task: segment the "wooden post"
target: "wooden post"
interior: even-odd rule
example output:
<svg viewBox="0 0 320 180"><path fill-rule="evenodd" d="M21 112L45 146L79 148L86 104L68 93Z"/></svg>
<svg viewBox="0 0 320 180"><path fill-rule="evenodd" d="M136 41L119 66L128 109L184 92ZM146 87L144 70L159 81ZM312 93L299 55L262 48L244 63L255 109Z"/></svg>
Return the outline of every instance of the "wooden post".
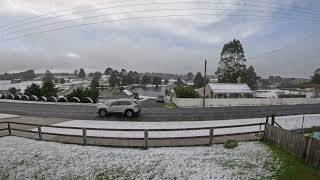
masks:
<svg viewBox="0 0 320 180"><path fill-rule="evenodd" d="M38 130L39 140L41 141L42 140L42 136L41 125L38 125Z"/></svg>
<svg viewBox="0 0 320 180"><path fill-rule="evenodd" d="M260 142L261 134L261 125L260 123L259 129L258 142Z"/></svg>
<svg viewBox="0 0 320 180"><path fill-rule="evenodd" d="M269 122L269 116L266 116L266 124L270 123Z"/></svg>
<svg viewBox="0 0 320 180"><path fill-rule="evenodd" d="M210 128L209 135L209 144L208 145L209 147L212 146L213 141L213 137L214 129L212 128Z"/></svg>
<svg viewBox="0 0 320 180"><path fill-rule="evenodd" d="M148 131L146 128L144 131L144 149L147 150L148 148Z"/></svg>
<svg viewBox="0 0 320 180"><path fill-rule="evenodd" d="M301 134L303 134L304 124L305 118L303 113L303 118L301 130Z"/></svg>
<svg viewBox="0 0 320 180"><path fill-rule="evenodd" d="M87 144L87 135L86 128L84 128L82 129L83 135L83 145L86 146Z"/></svg>
<svg viewBox="0 0 320 180"><path fill-rule="evenodd" d="M12 135L10 122L8 122L8 131L10 137Z"/></svg>
<svg viewBox="0 0 320 180"><path fill-rule="evenodd" d="M271 126L272 124L274 127L275 121L275 116L276 115L272 114Z"/></svg>

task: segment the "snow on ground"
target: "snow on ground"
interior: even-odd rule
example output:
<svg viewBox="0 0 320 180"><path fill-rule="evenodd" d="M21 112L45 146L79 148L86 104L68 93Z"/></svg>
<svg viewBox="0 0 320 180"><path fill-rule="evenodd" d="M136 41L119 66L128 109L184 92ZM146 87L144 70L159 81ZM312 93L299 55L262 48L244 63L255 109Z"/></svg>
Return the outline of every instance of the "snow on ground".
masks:
<svg viewBox="0 0 320 180"><path fill-rule="evenodd" d="M265 122L265 118L255 118L251 119L240 119L228 120L206 121L197 121L175 122L135 122L113 121L96 121L76 120L59 123L54 125L61 126L73 127L90 128L98 128L121 129L167 129L190 128L211 127L226 126L231 125L250 124L261 123ZM149 131L149 138L181 137L208 136L210 130L195 130L193 131L183 131L155 132ZM144 132L114 131L92 131L91 130L87 131L87 136L110 137L144 138ZM303 115L296 115L294 116L290 116L276 117L276 122L284 128L292 130L301 128L303 119ZM253 126L249 127L234 128L220 129L214 129L214 135L229 134L235 133L252 132L259 131L259 126ZM309 128L315 126L320 126L320 114L315 114L313 115L305 115L304 128ZM82 130L63 129L49 128L43 128L42 131L45 132L61 134L82 135ZM264 128L262 125L262 131ZM38 131L35 128L34 131Z"/></svg>
<svg viewBox="0 0 320 180"><path fill-rule="evenodd" d="M0 179L100 179L206 179L270 179L281 166L281 161L272 155L271 150L265 145L254 142L248 142L240 143L238 147L232 150L226 149L221 145L214 145L210 147L161 148L145 150L96 147L81 146L31 140L23 138L13 137L4 137L0 139Z"/></svg>
<svg viewBox="0 0 320 180"><path fill-rule="evenodd" d="M20 117L18 115L4 114L0 113L0 120L5 119L15 118Z"/></svg>

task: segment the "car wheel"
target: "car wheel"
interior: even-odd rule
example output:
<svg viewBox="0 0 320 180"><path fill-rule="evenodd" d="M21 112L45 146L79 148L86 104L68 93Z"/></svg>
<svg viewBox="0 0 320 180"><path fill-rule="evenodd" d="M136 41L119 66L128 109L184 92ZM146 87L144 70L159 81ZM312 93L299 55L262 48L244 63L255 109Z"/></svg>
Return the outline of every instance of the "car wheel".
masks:
<svg viewBox="0 0 320 180"><path fill-rule="evenodd" d="M99 114L101 117L105 117L107 115L107 111L105 109L101 109L100 111L99 109Z"/></svg>
<svg viewBox="0 0 320 180"><path fill-rule="evenodd" d="M135 113L131 110L127 110L125 113L126 116L128 117L132 117L134 114Z"/></svg>

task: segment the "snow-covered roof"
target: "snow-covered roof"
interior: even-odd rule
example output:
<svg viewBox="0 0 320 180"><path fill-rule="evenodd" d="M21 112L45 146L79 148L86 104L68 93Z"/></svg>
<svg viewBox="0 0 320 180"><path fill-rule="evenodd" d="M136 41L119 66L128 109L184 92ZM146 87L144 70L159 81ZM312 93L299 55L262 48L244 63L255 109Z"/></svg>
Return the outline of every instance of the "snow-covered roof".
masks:
<svg viewBox="0 0 320 180"><path fill-rule="evenodd" d="M243 84L229 83L209 83L209 85L213 93L253 93L253 92L249 87L247 84Z"/></svg>
<svg viewBox="0 0 320 180"><path fill-rule="evenodd" d="M128 90L123 90L123 91L126 95L131 96L134 94Z"/></svg>

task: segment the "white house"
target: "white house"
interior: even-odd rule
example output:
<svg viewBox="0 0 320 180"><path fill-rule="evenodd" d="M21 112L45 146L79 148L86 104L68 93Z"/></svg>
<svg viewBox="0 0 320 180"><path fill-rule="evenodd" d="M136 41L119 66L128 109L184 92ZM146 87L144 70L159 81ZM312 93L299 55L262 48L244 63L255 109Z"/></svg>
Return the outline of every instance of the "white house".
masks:
<svg viewBox="0 0 320 180"><path fill-rule="evenodd" d="M247 84L227 83L208 83L206 87L205 86L206 90L205 96L212 98L249 98L254 96L254 91L251 90ZM201 88L197 90L200 96L203 96L203 88Z"/></svg>

